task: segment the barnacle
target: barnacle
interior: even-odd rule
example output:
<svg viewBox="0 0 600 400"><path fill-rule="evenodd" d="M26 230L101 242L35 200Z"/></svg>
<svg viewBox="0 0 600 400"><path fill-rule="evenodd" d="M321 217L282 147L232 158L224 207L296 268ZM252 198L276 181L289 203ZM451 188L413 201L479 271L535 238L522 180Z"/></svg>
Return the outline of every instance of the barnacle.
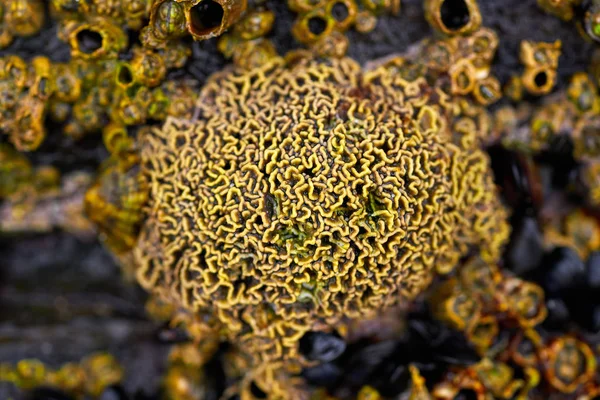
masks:
<svg viewBox="0 0 600 400"><path fill-rule="evenodd" d="M46 111L45 105L43 100L37 99L29 96L22 99L21 103L16 107L14 125L10 133L12 142L18 149L27 151L36 149L41 143L45 137L46 133L44 122Z"/></svg>
<svg viewBox="0 0 600 400"><path fill-rule="evenodd" d="M482 19L476 0L424 0L425 15L431 26L437 31L446 35L465 35L474 32L480 27Z"/></svg>
<svg viewBox="0 0 600 400"><path fill-rule="evenodd" d="M527 329L515 339L515 343L514 350L511 355L511 359L517 364L522 367L535 367L538 361L539 355L543 346L542 337L533 329Z"/></svg>
<svg viewBox="0 0 600 400"><path fill-rule="evenodd" d="M16 151L9 145L0 143L0 199L2 199L19 192L21 188L31 182L33 174L33 169L29 161L20 153Z"/></svg>
<svg viewBox="0 0 600 400"><path fill-rule="evenodd" d="M297 60L289 66L280 57L252 71L236 70L215 75L202 90L198 100L199 122L170 118L164 127L141 136L140 173L118 177L118 170L102 174L99 182L124 182L100 191L101 183L88 194L88 205L103 211L90 210L115 249L132 248L139 281L147 288L166 295L199 315L211 315L212 324L253 358L253 364L273 367L285 359L290 367L304 360L298 351L298 339L309 330L327 330L343 320L366 317L424 290L434 271L449 272L470 247L477 247L485 260L495 261L508 232L503 209L495 196L486 158L473 139L467 148L455 142L450 130L453 118L446 115L447 95L438 87L428 88L424 76L406 80L398 71L411 63L400 58L372 71L364 71L351 59ZM138 175L147 180L148 196L144 220L140 219L142 202L124 204L120 199L139 196ZM135 241L132 221L141 222L140 237ZM273 379L269 372L255 379Z"/></svg>
<svg viewBox="0 0 600 400"><path fill-rule="evenodd" d="M471 330L478 323L481 316L482 307L480 300L467 291L462 291L456 280L450 280L438 288L431 300L433 304L433 308L437 318L446 322L451 326L459 330Z"/></svg>
<svg viewBox="0 0 600 400"><path fill-rule="evenodd" d="M11 43L13 39L13 35L10 31L5 20L6 10L6 4L0 4L0 49L1 49L7 46Z"/></svg>
<svg viewBox="0 0 600 400"><path fill-rule="evenodd" d="M127 37L123 29L106 18L98 18L86 23L71 22L67 23L62 34L67 38L72 50L72 57L87 60L95 60L111 58L115 58L118 52L127 46Z"/></svg>
<svg viewBox="0 0 600 400"><path fill-rule="evenodd" d="M508 313L524 328L529 328L535 326L545 319L547 312L544 300L544 291L538 285L515 278L510 278L503 281L501 288L505 300Z"/></svg>
<svg viewBox="0 0 600 400"><path fill-rule="evenodd" d="M331 34L333 32L336 25L336 20L327 14L325 8L315 8L304 14L296 21L292 29L293 34L301 43L308 44L316 42L321 38ZM351 18L349 14L347 18Z"/></svg>
<svg viewBox="0 0 600 400"><path fill-rule="evenodd" d="M43 25L45 18L44 5L41 0L7 0L0 5L0 49L9 45L15 36L31 36L37 34Z"/></svg>
<svg viewBox="0 0 600 400"><path fill-rule="evenodd" d="M557 339L548 345L544 352L546 364L546 377L552 386L564 393L570 393L574 391L581 385L591 380L596 371L596 360L594 354L588 344L571 337L566 336Z"/></svg>
<svg viewBox="0 0 600 400"><path fill-rule="evenodd" d="M587 215L579 209L568 214L559 226L549 226L545 232L544 239L549 246L565 246L570 247L577 252L580 258L584 260L588 258L589 254L600 249L600 226L598 226L597 220L592 216Z"/></svg>
<svg viewBox="0 0 600 400"><path fill-rule="evenodd" d="M364 386L359 392L357 396L357 400L380 400L381 398L380 394L377 391L377 390L370 386Z"/></svg>
<svg viewBox="0 0 600 400"><path fill-rule="evenodd" d="M478 377L488 390L495 398L504 399L508 399L516 397L517 394L524 384L523 380L514 379L514 371L506 364L498 362L493 362L488 359L484 359L481 363L477 365L476 370Z"/></svg>
<svg viewBox="0 0 600 400"><path fill-rule="evenodd" d="M265 37L271 30L273 26L275 15L270 11L261 9L257 9L249 12L236 24L232 32L221 37L218 44L219 49L225 57L232 58L236 66L248 69L259 67L278 55L274 45Z"/></svg>
<svg viewBox="0 0 600 400"><path fill-rule="evenodd" d="M147 198L146 182L140 171L138 157L133 151L122 151L105 162L105 164L99 174L96 182L87 192L85 198L86 211L92 220L101 227L101 231L106 235L109 247L117 253L121 253L131 248L134 244L138 227L142 218L141 208L145 205Z"/></svg>
<svg viewBox="0 0 600 400"><path fill-rule="evenodd" d="M526 41L521 42L520 55L520 60L526 67L522 77L522 81L525 88L531 93L535 95L539 95L549 93L555 85L556 79L556 70L562 46L561 41L558 40L553 43L536 42Z"/></svg>
<svg viewBox="0 0 600 400"><path fill-rule="evenodd" d="M497 336L500 330L497 318L493 315L485 315L476 319L475 323L472 323L465 333L470 342L478 349L480 353L485 353L493 343Z"/></svg>
<svg viewBox="0 0 600 400"><path fill-rule="evenodd" d="M349 44L348 38L340 32L333 32L333 33L320 39L313 45L312 49L315 54L319 56L326 57L342 57L346 54Z"/></svg>
<svg viewBox="0 0 600 400"><path fill-rule="evenodd" d="M185 18L184 7L182 3L171 0L166 0L164 1L157 1L153 3L152 9L150 15L150 22L147 28L150 36L159 41L163 41L169 39L176 38L183 35L186 31L186 22Z"/></svg>
<svg viewBox="0 0 600 400"><path fill-rule="evenodd" d="M228 28L237 21L246 9L247 5L247 0L193 0L183 3L187 29L190 34L197 40L201 40L220 35Z"/></svg>
<svg viewBox="0 0 600 400"><path fill-rule="evenodd" d="M0 132L9 135L11 141L18 150L29 151L36 149L45 137L46 131L44 124L47 109L46 101L52 93L54 89L52 73L49 60L45 57L35 57L29 64L17 56L7 56L0 59L0 97L2 101L0 105Z"/></svg>

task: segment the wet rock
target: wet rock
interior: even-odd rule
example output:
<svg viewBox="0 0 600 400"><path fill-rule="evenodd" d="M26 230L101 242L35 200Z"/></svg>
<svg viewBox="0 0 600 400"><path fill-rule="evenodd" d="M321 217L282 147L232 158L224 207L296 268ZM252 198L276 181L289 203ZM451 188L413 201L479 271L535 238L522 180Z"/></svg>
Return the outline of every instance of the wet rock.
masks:
<svg viewBox="0 0 600 400"><path fill-rule="evenodd" d="M300 340L300 351L308 360L317 361L328 362L336 359L345 351L346 345L342 338L336 335L320 332L307 332Z"/></svg>
<svg viewBox="0 0 600 400"><path fill-rule="evenodd" d="M27 400L73 400L73 398L69 396L65 393L57 389L49 388L35 388L30 394Z"/></svg>

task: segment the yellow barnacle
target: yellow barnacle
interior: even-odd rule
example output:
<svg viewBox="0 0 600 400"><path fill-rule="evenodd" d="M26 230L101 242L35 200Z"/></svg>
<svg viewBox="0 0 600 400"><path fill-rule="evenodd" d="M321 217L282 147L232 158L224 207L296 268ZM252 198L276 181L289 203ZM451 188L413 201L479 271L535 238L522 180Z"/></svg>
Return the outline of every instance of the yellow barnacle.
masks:
<svg viewBox="0 0 600 400"><path fill-rule="evenodd" d="M534 67L526 68L521 78L523 85L529 93L536 95L541 95L549 93L553 88L556 82L556 70L545 66L543 67Z"/></svg>
<svg viewBox="0 0 600 400"><path fill-rule="evenodd" d="M335 20L332 18L328 18L326 11L322 8L316 8L300 16L300 18L296 20L292 28L292 32L298 41L304 44L311 44L326 36L330 35L334 29L335 25Z"/></svg>
<svg viewBox="0 0 600 400"><path fill-rule="evenodd" d="M247 5L247 0L194 0L184 3L186 24L188 32L197 40L203 40L220 35L233 24L237 22L246 9Z"/></svg>
<svg viewBox="0 0 600 400"><path fill-rule="evenodd" d="M571 20L574 16L575 13L574 8L581 0L537 0L537 4L545 11L554 15L566 21Z"/></svg>
<svg viewBox="0 0 600 400"><path fill-rule="evenodd" d="M30 96L21 100L15 112L15 126L12 132L10 132L10 140L19 151L32 151L38 148L46 136L46 130L44 123L46 112L45 102Z"/></svg>
<svg viewBox="0 0 600 400"><path fill-rule="evenodd" d="M474 32L480 27L482 19L477 2L477 0L424 0L425 15L432 28L441 33L447 35L465 35Z"/></svg>
<svg viewBox="0 0 600 400"><path fill-rule="evenodd" d="M544 300L544 292L542 288L532 283L515 278L507 278L502 283L502 290L508 311L523 328L530 328L535 326L544 320L547 314L547 311Z"/></svg>
<svg viewBox="0 0 600 400"><path fill-rule="evenodd" d="M128 136L127 128L123 125L115 123L112 123L103 128L103 140L104 144L108 151L112 154L118 154L128 150L132 148L133 144L133 140Z"/></svg>
<svg viewBox="0 0 600 400"><path fill-rule="evenodd" d="M252 40L264 36L270 32L273 26L276 17L272 11L264 10L249 12L236 24L235 23L234 31L242 40Z"/></svg>
<svg viewBox="0 0 600 400"><path fill-rule="evenodd" d="M588 74L581 72L572 76L570 83L567 89L567 97L575 106L579 112L583 113L588 112L592 112L597 114L600 110L600 105L598 97L598 91L594 83Z"/></svg>
<svg viewBox="0 0 600 400"><path fill-rule="evenodd" d="M91 394L93 396L100 396L100 395L106 387L119 383L123 377L123 370L116 359L112 355L104 353L98 353L90 356L83 360L81 364L85 374L85 382L86 392Z"/></svg>
<svg viewBox="0 0 600 400"><path fill-rule="evenodd" d="M0 60L0 79L11 81L14 86L18 89L23 89L25 88L29 78L29 72L27 63L20 57L15 55L9 55Z"/></svg>
<svg viewBox="0 0 600 400"><path fill-rule="evenodd" d="M277 51L271 41L263 38L257 39L241 43L236 46L233 55L233 60L236 65L242 68L250 70L265 64L272 60L274 58L278 57Z"/></svg>
<svg viewBox="0 0 600 400"><path fill-rule="evenodd" d="M34 97L44 101L48 100L55 90L54 83L54 67L48 57L38 56L31 61L31 65L33 80L30 84L29 93Z"/></svg>
<svg viewBox="0 0 600 400"><path fill-rule="evenodd" d="M3 4L0 4L0 50L6 47L12 43L14 36L5 18L7 10L7 5Z"/></svg>
<svg viewBox="0 0 600 400"><path fill-rule="evenodd" d="M381 400L381 396L376 389L370 386L366 386L362 387L357 396L357 400Z"/></svg>
<svg viewBox="0 0 600 400"><path fill-rule="evenodd" d="M52 67L54 72L52 85L54 88L53 96L60 101L70 103L75 102L81 96L81 80L76 75L74 70L70 64L54 64Z"/></svg>
<svg viewBox="0 0 600 400"><path fill-rule="evenodd" d="M7 144L0 143L0 199L16 194L22 187L30 184L33 176L33 171L30 163L26 157Z"/></svg>
<svg viewBox="0 0 600 400"><path fill-rule="evenodd" d="M87 193L85 197L85 205L88 216L101 228L107 246L117 253L121 253L133 247L137 237L139 226L142 221L143 213L142 209L147 201L147 185L140 173L139 158L135 153L125 152L113 157L106 161L94 185Z"/></svg>
<svg viewBox="0 0 600 400"><path fill-rule="evenodd" d="M496 102L501 98L502 94L500 83L495 77L488 77L478 81L473 91L473 94L476 100L481 104L487 106Z"/></svg>
<svg viewBox="0 0 600 400"><path fill-rule="evenodd" d="M154 87L160 84L166 76L166 66L163 57L159 54L149 50L139 48L134 50L134 56L131 62L130 73L132 80L146 87Z"/></svg>
<svg viewBox="0 0 600 400"><path fill-rule="evenodd" d="M38 33L44 23L45 15L43 2L40 0L10 0L5 11L4 22L13 34L19 36L30 36Z"/></svg>
<svg viewBox="0 0 600 400"><path fill-rule="evenodd" d="M32 388L37 386L43 383L46 375L46 369L44 364L37 360L31 359L22 360L17 363L16 367L17 385L24 388Z"/></svg>
<svg viewBox="0 0 600 400"><path fill-rule="evenodd" d="M111 58L116 56L116 54L127 46L128 39L123 30L106 18L97 18L91 22L80 23L72 22L65 28L68 33L68 38L72 53L72 58L79 58L85 60L95 60Z"/></svg>
<svg viewBox="0 0 600 400"><path fill-rule="evenodd" d="M596 371L596 360L594 354L589 346L585 343L569 336L565 336L555 340L544 349L544 354L546 378L553 387L564 393L572 393L579 387L592 379Z"/></svg>
<svg viewBox="0 0 600 400"><path fill-rule="evenodd" d="M186 32L186 21L184 9L184 5L181 3L173 0L155 1L150 15L150 25L149 25L153 35L160 40L166 40L179 37Z"/></svg>
<svg viewBox="0 0 600 400"><path fill-rule="evenodd" d="M520 48L520 59L525 68L521 79L526 90L535 95L540 95L550 93L556 82L556 70L558 66L558 60L560 56L562 44L560 40L550 43L542 42L522 41Z"/></svg>

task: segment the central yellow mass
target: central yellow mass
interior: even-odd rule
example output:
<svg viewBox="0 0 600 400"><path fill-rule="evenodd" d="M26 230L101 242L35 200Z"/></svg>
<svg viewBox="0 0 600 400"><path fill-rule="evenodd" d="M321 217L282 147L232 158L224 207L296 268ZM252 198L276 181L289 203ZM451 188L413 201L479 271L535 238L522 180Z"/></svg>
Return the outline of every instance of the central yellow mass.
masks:
<svg viewBox="0 0 600 400"><path fill-rule="evenodd" d="M478 148L477 140L482 134L481 121L468 115L444 89L443 79L411 74L410 64L398 58L367 72L351 59L285 61L279 57L263 67L247 71L231 69L214 75L200 92L196 122L170 119L165 126L140 137L140 171L150 191L140 234L132 250L139 281L145 287L192 312L197 320L244 350L257 364L285 361L304 363L297 342L306 331L325 331L352 319L366 318L416 296L429 284L435 272L449 272L465 255L475 252L491 262L497 259L508 234L505 211L497 197L487 155Z"/></svg>

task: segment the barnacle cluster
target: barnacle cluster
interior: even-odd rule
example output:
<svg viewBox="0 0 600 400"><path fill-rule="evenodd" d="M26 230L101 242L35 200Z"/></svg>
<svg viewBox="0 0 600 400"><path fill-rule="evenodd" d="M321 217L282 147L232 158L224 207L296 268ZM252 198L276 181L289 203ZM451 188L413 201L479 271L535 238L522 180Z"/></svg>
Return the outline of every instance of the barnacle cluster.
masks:
<svg viewBox="0 0 600 400"><path fill-rule="evenodd" d="M571 21L575 20L577 26L583 36L596 42L600 41L600 3L596 0L537 0L538 5L545 11L560 18L565 21Z"/></svg>
<svg viewBox="0 0 600 400"><path fill-rule="evenodd" d="M431 68L436 68L449 74L452 95L471 95L480 105L489 105L497 101L501 96L501 86L499 82L491 73L491 64L497 50L498 40L496 33L487 28L482 28L467 37L456 36L441 40L432 40L427 53L427 60Z"/></svg>
<svg viewBox="0 0 600 400"><path fill-rule="evenodd" d="M46 57L36 57L29 61L10 55L0 59L0 92L3 100L0 105L0 129L19 150L30 151L37 149L46 136L46 118L63 125L63 133L77 139L88 133L103 130L105 135L111 136L115 131L126 132L128 127L165 119L167 115L189 117L193 102L195 82L178 80L166 80L168 70L184 67L191 51L180 39L186 34L198 39L204 39L221 33L240 17L246 6L245 1L227 0L209 0L181 2L134 0L123 6L118 2L100 0L85 2L56 0L51 2L50 9L59 24L58 36L71 47L71 62L55 63ZM43 20L42 2L31 0L12 0L0 7L0 21L3 11L7 33L29 35L38 32ZM139 31L140 45L129 46L126 28Z"/></svg>
<svg viewBox="0 0 600 400"><path fill-rule="evenodd" d="M175 46L168 51L160 54L141 48L134 48L132 61L119 61L116 54L124 45L125 37L120 28L113 33L109 24L93 25L94 29L106 29L107 42L90 52L81 48L85 36L94 34L87 24L76 24L68 36L72 46L73 60L67 63L53 63L46 57L37 57L27 63L18 56L11 55L0 59L0 86L3 100L0 111L3 118L0 127L17 149L29 152L38 148L46 136L46 117L63 126L63 133L77 139L87 133L102 130L110 120L105 132L117 126L122 128L143 123L149 119L156 120L164 119L168 113L183 116L188 114L192 104L191 95L193 86L188 82L163 81L167 69L183 65L188 50Z"/></svg>
<svg viewBox="0 0 600 400"><path fill-rule="evenodd" d="M502 272L495 266L473 259L466 263L456 276L443 283L438 292L431 297L432 308L439 318L461 330L482 356L479 362L467 367L451 369L443 380L435 385L432 394L435 399L453 399L460 393L470 392L476 398L484 398L491 393L496 399L527 398L546 398L548 392L561 393L579 398L594 392L594 378L597 366L594 350L584 341L572 335L559 335L543 338L537 329L547 316L543 289L539 286Z"/></svg>
<svg viewBox="0 0 600 400"><path fill-rule="evenodd" d="M105 353L97 353L89 356L77 363L67 363L56 369L49 368L43 363L37 360L31 359L22 360L14 366L8 363L0 363L0 381L12 382L21 387L30 389L42 386L52 386L82 396L87 395L97 397L101 395L105 388L118 383L123 379L124 371L117 361L112 355Z"/></svg>
<svg viewBox="0 0 600 400"><path fill-rule="evenodd" d="M453 36L458 35L466 35L474 32L480 27L482 20L478 5L476 0L424 0L425 16L432 27L439 33L443 35Z"/></svg>
<svg viewBox="0 0 600 400"><path fill-rule="evenodd" d="M47 102L53 90L50 74L52 67L49 59L43 56L34 58L30 63L26 63L21 57L11 55L0 59L0 92L2 96L0 130L4 133L9 135L11 141L18 150L33 150L40 145L46 134L46 129L44 123L47 110Z"/></svg>
<svg viewBox="0 0 600 400"><path fill-rule="evenodd" d="M218 42L219 49L224 56L228 58L232 58L234 63L240 67L249 69L260 66L278 55L274 45L266 37L273 27L275 16L273 12L266 9L258 8L248 12L234 27L231 33L222 36Z"/></svg>
<svg viewBox="0 0 600 400"><path fill-rule="evenodd" d="M512 322L523 329L533 328L545 318L547 313L544 302L544 291L538 286L515 277L504 277L497 267L491 267L480 259L473 259L466 263L460 270L458 276L450 279L438 288L430 300L434 314L441 320L445 321L456 329L464 331L467 338L483 353L490 347L499 331L499 322L497 316L503 313L503 318Z"/></svg>
<svg viewBox="0 0 600 400"><path fill-rule="evenodd" d="M377 15L384 13L396 14L400 12L401 0L288 0L289 8L299 14L292 28L292 32L297 40L306 45L312 45L324 49L329 48L329 55L344 55L348 44L344 32L353 27L360 32L369 32L375 28L377 21Z"/></svg>
<svg viewBox="0 0 600 400"><path fill-rule="evenodd" d="M598 134L600 125L600 98L598 92L599 80L597 54L591 64L588 72L577 72L571 78L567 88L545 99L540 106L533 107L528 105L510 106L503 106L496 111L492 136L498 139L506 147L524 150L535 154L550 150L555 143L563 137L573 145L572 155L577 162L581 164L580 171L581 180L586 191L586 199L589 204L597 206L600 200L600 191L597 171L600 160L600 143Z"/></svg>

